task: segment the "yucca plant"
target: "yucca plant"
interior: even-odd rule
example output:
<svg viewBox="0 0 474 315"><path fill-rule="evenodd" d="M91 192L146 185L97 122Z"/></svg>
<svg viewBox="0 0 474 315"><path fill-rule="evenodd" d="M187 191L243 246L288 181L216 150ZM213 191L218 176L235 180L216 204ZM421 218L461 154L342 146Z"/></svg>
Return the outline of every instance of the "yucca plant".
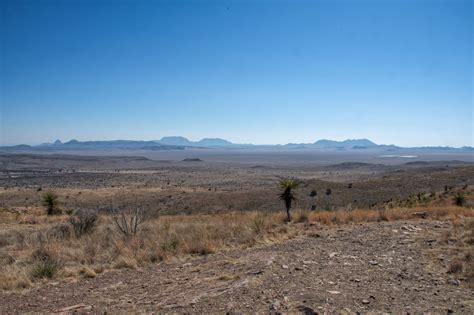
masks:
<svg viewBox="0 0 474 315"><path fill-rule="evenodd" d="M45 206L46 207L47 215L51 215L60 214L61 212L59 208L58 207L59 202L58 201L58 196L53 192L48 192L43 195L42 200L43 206Z"/></svg>
<svg viewBox="0 0 474 315"><path fill-rule="evenodd" d="M294 191L299 185L298 181L297 181L293 179L284 179L280 180L279 185L282 191L278 195L280 199L284 202L286 210L287 216L287 221L290 223L291 219L290 211L292 204L293 201L296 200Z"/></svg>
<svg viewBox="0 0 474 315"><path fill-rule="evenodd" d="M455 196L454 199L455 204L460 207L464 206L465 202L465 198L463 194L458 192Z"/></svg>

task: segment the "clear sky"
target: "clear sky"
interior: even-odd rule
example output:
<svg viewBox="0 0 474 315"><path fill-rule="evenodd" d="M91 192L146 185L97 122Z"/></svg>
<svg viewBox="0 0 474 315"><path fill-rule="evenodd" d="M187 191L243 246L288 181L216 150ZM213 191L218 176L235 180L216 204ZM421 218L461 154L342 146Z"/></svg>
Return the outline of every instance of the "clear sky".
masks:
<svg viewBox="0 0 474 315"><path fill-rule="evenodd" d="M473 146L473 1L448 0L444 1L412 0L386 1L181 1L1 0L0 42L1 46L0 144L51 142L58 138L64 140L158 139L163 136L180 135L195 140L204 137L220 137L239 143L264 143L313 142L318 139L368 138L378 143L408 146L428 145Z"/></svg>

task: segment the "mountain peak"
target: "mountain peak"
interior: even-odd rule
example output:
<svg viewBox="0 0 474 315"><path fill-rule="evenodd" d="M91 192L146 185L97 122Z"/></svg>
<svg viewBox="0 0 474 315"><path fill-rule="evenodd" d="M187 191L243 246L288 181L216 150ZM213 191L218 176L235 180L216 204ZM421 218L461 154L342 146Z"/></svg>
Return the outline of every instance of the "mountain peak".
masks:
<svg viewBox="0 0 474 315"><path fill-rule="evenodd" d="M218 138L204 138L197 142L199 145L212 146L228 146L233 144L229 141L224 139Z"/></svg>
<svg viewBox="0 0 474 315"><path fill-rule="evenodd" d="M169 145L174 145L189 146L193 144L193 142L192 142L186 138L181 136L169 136L165 137L162 137L158 142L162 144Z"/></svg>
<svg viewBox="0 0 474 315"><path fill-rule="evenodd" d="M364 138L365 139L347 139L343 141L338 141L323 139L319 140L314 143L314 146L320 148L351 148L356 147L360 148L365 147L369 148L371 147L375 147L378 145L373 142L369 140Z"/></svg>

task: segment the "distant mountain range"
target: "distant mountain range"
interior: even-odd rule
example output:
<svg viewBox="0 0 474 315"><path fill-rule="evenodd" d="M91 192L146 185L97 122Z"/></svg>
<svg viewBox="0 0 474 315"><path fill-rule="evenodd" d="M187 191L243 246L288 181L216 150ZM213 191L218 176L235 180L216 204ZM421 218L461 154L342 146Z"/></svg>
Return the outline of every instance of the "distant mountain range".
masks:
<svg viewBox="0 0 474 315"><path fill-rule="evenodd" d="M224 139L216 138L205 138L198 141L191 141L186 138L178 136L171 137L164 137L160 140L148 141L123 140L101 141L85 141L71 140L64 143L58 140L52 143L46 143L32 146L28 145L0 146L0 151L57 151L80 150L183 150L191 148L195 148L207 149L211 148L228 149L286 149L293 150L304 149L327 150L341 151L356 150L399 151L409 150L414 151L453 151L474 152L473 147L464 147L460 148L446 147L415 147L407 148L391 145L377 144L367 139L349 139L342 141L337 141L324 139L311 143L291 143L283 145L268 145L236 144Z"/></svg>

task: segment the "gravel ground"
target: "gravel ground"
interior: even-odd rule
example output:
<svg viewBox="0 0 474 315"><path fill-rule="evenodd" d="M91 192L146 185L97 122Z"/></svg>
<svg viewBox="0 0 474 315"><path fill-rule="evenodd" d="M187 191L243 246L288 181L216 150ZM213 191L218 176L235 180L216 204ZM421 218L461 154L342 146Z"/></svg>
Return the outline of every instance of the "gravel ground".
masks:
<svg viewBox="0 0 474 315"><path fill-rule="evenodd" d="M451 223L427 220L405 222L386 222L324 227L316 225L307 227L306 236L275 244L264 244L245 250L236 250L199 257L163 262L140 270L123 270L106 273L92 279L82 279L76 282L60 282L23 292L0 295L0 314L33 312L126 313L132 312L187 313L305 313L386 313L474 313L474 292L465 279L458 279L455 275L447 273L447 261L443 260L443 247L442 235L453 229Z"/></svg>

